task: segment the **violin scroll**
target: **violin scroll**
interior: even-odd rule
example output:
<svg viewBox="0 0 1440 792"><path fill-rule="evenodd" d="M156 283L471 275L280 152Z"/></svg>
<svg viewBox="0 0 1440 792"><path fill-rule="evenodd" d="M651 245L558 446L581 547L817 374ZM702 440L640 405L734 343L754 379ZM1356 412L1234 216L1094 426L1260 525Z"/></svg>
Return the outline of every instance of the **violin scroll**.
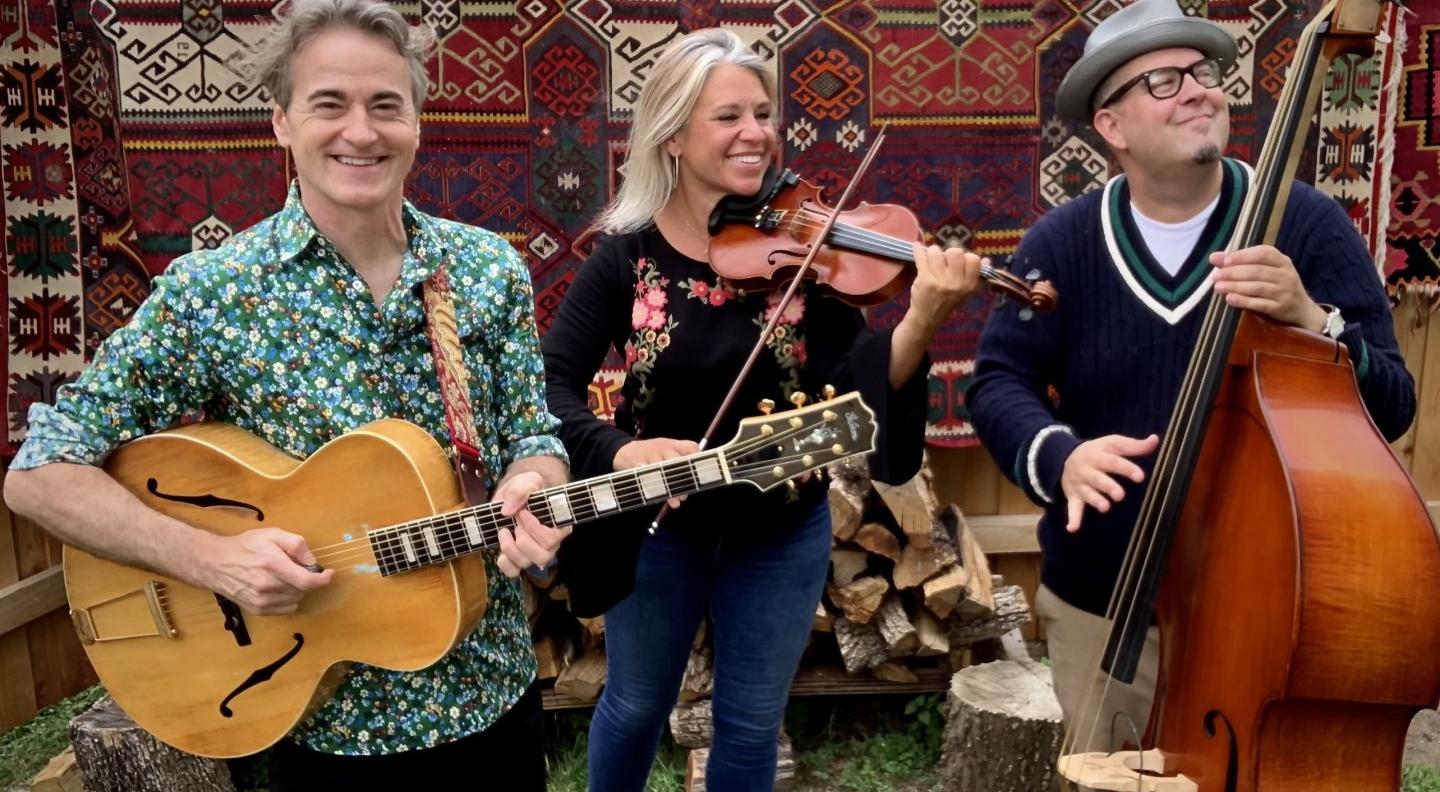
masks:
<svg viewBox="0 0 1440 792"><path fill-rule="evenodd" d="M982 264L980 274L982 279L994 289L1005 293L1023 302L1036 312L1047 313L1054 310L1058 302L1058 292L1048 280L1031 282L1004 270L999 269L989 264Z"/></svg>

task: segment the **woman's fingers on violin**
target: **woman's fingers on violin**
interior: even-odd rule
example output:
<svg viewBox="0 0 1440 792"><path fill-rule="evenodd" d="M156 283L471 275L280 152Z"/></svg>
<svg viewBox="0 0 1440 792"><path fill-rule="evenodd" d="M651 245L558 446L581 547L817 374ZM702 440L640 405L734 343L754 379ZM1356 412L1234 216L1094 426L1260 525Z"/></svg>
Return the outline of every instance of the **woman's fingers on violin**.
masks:
<svg viewBox="0 0 1440 792"><path fill-rule="evenodd" d="M953 278L957 279L957 288L965 295L972 293L978 285L981 266L984 260L978 255L962 248L957 247L944 250L944 258L947 269Z"/></svg>

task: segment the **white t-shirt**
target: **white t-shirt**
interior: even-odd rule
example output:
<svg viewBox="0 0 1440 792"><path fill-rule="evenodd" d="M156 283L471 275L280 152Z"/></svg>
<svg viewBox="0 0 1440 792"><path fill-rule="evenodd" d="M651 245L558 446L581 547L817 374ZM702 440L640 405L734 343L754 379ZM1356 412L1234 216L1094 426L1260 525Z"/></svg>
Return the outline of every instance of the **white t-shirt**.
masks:
<svg viewBox="0 0 1440 792"><path fill-rule="evenodd" d="M1186 263L1187 257L1192 252L1211 216L1218 205L1219 197L1218 193L1216 198L1198 214L1187 220L1173 224L1156 221L1144 215L1132 202L1131 206L1133 218L1146 246L1158 264L1173 277Z"/></svg>

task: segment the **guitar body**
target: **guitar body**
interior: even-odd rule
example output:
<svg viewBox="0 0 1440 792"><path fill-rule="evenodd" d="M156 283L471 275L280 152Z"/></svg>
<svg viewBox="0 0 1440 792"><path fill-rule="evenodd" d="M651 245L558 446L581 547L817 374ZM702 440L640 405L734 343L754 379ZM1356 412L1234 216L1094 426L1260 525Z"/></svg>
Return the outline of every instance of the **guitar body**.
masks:
<svg viewBox="0 0 1440 792"><path fill-rule="evenodd" d="M199 424L141 438L116 450L105 469L147 506L199 528L228 536L271 525L303 536L321 564L336 571L331 585L305 595L296 614L260 617L220 601L215 594L150 572L110 562L67 545L63 561L70 612L90 661L111 695L134 719L161 740L189 752L220 758L252 754L274 743L333 693L349 660L394 670L417 670L434 664L474 627L485 611L488 584L480 554L382 578L365 531L453 510L465 505L446 455L426 432L404 421L387 418L336 438L302 463L243 430L217 423Z"/></svg>

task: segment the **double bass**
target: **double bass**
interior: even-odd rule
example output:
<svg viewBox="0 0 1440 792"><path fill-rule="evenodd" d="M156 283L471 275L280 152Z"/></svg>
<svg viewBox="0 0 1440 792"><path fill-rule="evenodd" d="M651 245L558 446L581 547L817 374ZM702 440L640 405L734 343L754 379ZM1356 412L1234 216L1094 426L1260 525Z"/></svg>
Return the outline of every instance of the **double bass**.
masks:
<svg viewBox="0 0 1440 792"><path fill-rule="evenodd" d="M1159 625L1161 648L1156 698L1141 749L1112 755L1074 752L1083 731L1111 727L1082 718L1066 741L1057 770L1065 781L1087 789L1180 792L1392 792L1400 787L1400 764L1407 730L1414 713L1440 703L1440 540L1420 494L1371 420L1360 398L1348 350L1337 341L1230 307L1214 295L1168 426L1107 616L1114 625L1099 664L1111 680L1133 680L1149 626ZM1333 0L1306 26L1229 249L1274 243L1323 76L1336 56L1371 50L1385 10L1380 0Z"/></svg>

